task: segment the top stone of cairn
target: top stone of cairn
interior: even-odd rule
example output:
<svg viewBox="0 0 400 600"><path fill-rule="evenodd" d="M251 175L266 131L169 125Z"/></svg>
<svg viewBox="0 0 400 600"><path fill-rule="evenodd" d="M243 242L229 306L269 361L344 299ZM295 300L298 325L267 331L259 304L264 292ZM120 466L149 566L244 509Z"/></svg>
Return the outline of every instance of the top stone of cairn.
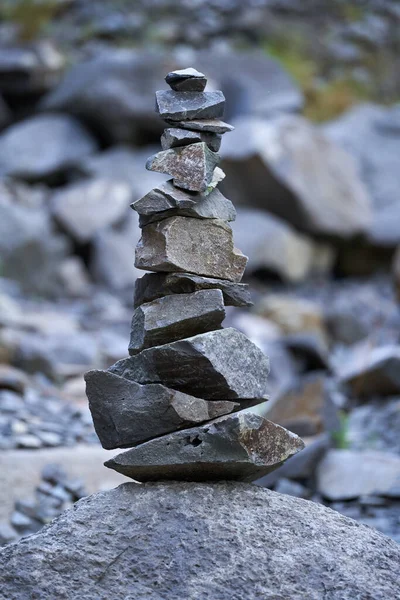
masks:
<svg viewBox="0 0 400 600"><path fill-rule="evenodd" d="M166 75L165 80L172 90L177 91L204 91L207 83L207 80L204 74L193 68L187 68L185 69L172 71Z"/></svg>

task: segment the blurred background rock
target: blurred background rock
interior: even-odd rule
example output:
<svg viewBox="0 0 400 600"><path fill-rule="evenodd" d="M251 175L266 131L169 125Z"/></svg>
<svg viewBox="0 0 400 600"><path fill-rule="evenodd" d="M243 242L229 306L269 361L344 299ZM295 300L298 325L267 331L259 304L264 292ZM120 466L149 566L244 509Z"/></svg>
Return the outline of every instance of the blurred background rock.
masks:
<svg viewBox="0 0 400 600"><path fill-rule="evenodd" d="M133 267L133 250L140 236L136 214L128 206L166 177L144 169L145 159L156 151L163 125L153 109L155 90L165 88L164 76L171 69L193 65L209 77L209 89L222 89L227 99L227 118L237 129L225 137L221 150L226 177L222 189L239 209L234 227L237 246L250 258L245 278L252 286L254 308L228 311L227 322L242 330L271 357L269 416L307 439L307 449L259 484L325 503L400 540L400 320L397 303L400 296L400 9L399 1L289 0L3 0L0 7L0 372L1 521L0 540L4 543L35 530L64 506L60 489L68 490L70 479L80 475L88 492L117 483L102 466L103 452L94 434L84 392L83 371L107 366L127 354L134 279L142 274ZM62 465L55 485L40 485L42 467L55 461ZM39 484L39 494L54 497L42 519L42 503L27 501ZM66 506L76 497L70 492Z"/></svg>

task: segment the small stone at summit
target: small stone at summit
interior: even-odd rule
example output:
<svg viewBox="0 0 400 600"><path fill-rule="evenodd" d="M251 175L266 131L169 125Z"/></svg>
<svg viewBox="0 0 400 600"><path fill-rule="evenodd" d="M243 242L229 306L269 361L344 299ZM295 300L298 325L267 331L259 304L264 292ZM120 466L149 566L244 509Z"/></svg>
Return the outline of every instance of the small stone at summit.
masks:
<svg viewBox="0 0 400 600"><path fill-rule="evenodd" d="M207 92L178 92L170 90L162 90L156 92L156 109L162 119L166 119L174 121L178 121L204 119L215 119L223 116L225 104L225 97L221 91Z"/></svg>
<svg viewBox="0 0 400 600"><path fill-rule="evenodd" d="M187 294L206 289L221 289L223 296L225 305L239 307L252 306L251 296L247 284L239 283L235 283L225 280L203 277L187 273L147 273L142 278L138 278L135 283L134 306L136 308L142 304L170 294Z"/></svg>
<svg viewBox="0 0 400 600"><path fill-rule="evenodd" d="M193 68L188 68L184 69L169 72L165 78L166 83L170 86L172 90L179 91L197 91L201 92L205 89L207 82L205 75Z"/></svg>
<svg viewBox="0 0 400 600"><path fill-rule="evenodd" d="M163 297L144 304L135 309L132 320L129 354L134 355L146 348L167 343L209 331L220 329L222 322L225 317L225 312L222 293L219 289L199 291L191 294L176 294Z"/></svg>
<svg viewBox="0 0 400 600"><path fill-rule="evenodd" d="M215 133L219 134L223 134L234 130L233 126L219 119L197 119L181 121L176 121L169 119L164 119L167 123L174 127L197 131Z"/></svg>
<svg viewBox="0 0 400 600"><path fill-rule="evenodd" d="M219 161L219 155L211 151L205 143L197 143L186 146L171 149L159 152L148 159L146 163L146 169L149 170L167 174L172 176L174 185L191 191L200 192L205 192L212 180L214 170Z"/></svg>
<svg viewBox="0 0 400 600"><path fill-rule="evenodd" d="M207 277L226 279L235 282L239 282L243 275L247 261L247 257L234 247L232 231L228 224L221 220L215 219L195 219L187 217L176 216L152 223L143 228L141 238L136 248L135 263L136 268L153 271L176 272L188 272Z"/></svg>
<svg viewBox="0 0 400 600"><path fill-rule="evenodd" d="M182 128L166 128L161 137L161 146L163 150L165 150L176 147L188 145L199 142L205 142L212 152L216 152L220 149L222 136L221 134L186 130Z"/></svg>
<svg viewBox="0 0 400 600"><path fill-rule="evenodd" d="M172 216L183 216L197 218L216 219L220 219L224 221L234 221L236 217L236 211L232 203L226 198L222 194L218 189L214 189L206 196L202 194L194 192L188 192L174 186L170 180L158 186L149 192L143 197L132 204L131 207L140 214L140 226L143 227L148 224L155 221L159 221Z"/></svg>
<svg viewBox="0 0 400 600"><path fill-rule="evenodd" d="M130 447L156 437L184 427L189 427L231 412L239 407L239 404L229 401L207 401L187 395L159 384L142 385L106 371L92 370L85 374L87 394L96 432L104 449L114 449L120 447Z"/></svg>
<svg viewBox="0 0 400 600"><path fill-rule="evenodd" d="M267 380L269 372L269 361L262 351L242 333L232 328L227 328L201 334L171 343L147 349L136 355L119 361L110 367L109 371L125 378L142 383L160 383L188 394L209 400L213 399L254 400L262 400L267 398Z"/></svg>
<svg viewBox="0 0 400 600"><path fill-rule="evenodd" d="M289 458L304 448L304 443L298 436L254 413L242 411L190 429L172 433L150 441L118 455L106 462L106 466L138 481L177 480L194 481L231 480L253 481L271 472L280 466Z"/></svg>

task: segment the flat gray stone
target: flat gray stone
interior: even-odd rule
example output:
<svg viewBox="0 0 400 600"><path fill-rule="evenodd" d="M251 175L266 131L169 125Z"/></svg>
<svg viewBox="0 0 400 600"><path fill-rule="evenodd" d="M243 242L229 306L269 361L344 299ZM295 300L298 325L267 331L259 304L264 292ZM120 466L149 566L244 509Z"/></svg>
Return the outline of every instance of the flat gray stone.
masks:
<svg viewBox="0 0 400 600"><path fill-rule="evenodd" d="M208 92L184 91L163 90L156 92L156 109L161 118L175 121L205 119L213 119L222 117L225 105L225 97L221 91Z"/></svg>
<svg viewBox="0 0 400 600"><path fill-rule="evenodd" d="M232 328L227 328L202 334L182 340L144 350L139 354L119 361L110 367L109 371L126 378L141 383L162 383L167 386L189 394L207 399L239 399L250 400L267 398L267 380L269 372L269 361L262 351L242 333Z"/></svg>
<svg viewBox="0 0 400 600"><path fill-rule="evenodd" d="M165 119L165 121L174 127L197 131L214 133L221 134L232 131L235 129L233 126L219 119L194 119L183 121L175 121L171 119Z"/></svg>
<svg viewBox="0 0 400 600"><path fill-rule="evenodd" d="M399 573L400 549L396 543L375 530L316 503L276 493L253 485L235 482L137 484L130 482L108 491L85 498L39 533L1 551L2 593L7 600L26 600L36 594L40 600L84 600L170 599L213 600L323 600L394 600L400 595Z"/></svg>
<svg viewBox="0 0 400 600"><path fill-rule="evenodd" d="M131 207L140 214L140 226L143 227L149 223L157 221L173 216L183 216L196 218L215 219L220 219L224 221L234 221L236 217L236 211L232 203L217 189L212 190L208 195L192 192L185 191L174 186L170 180L158 186L149 192L143 197L131 204Z"/></svg>
<svg viewBox="0 0 400 600"><path fill-rule="evenodd" d="M161 146L164 151L171 148L189 145L194 143L203 142L207 144L211 151L216 152L220 149L222 137L221 134L187 130L182 128L166 128L161 137Z"/></svg>
<svg viewBox="0 0 400 600"><path fill-rule="evenodd" d="M280 466L290 457L303 449L304 443L298 436L254 413L242 411L231 415L225 416L204 425L166 435L148 442L108 460L106 466L138 481L177 480L193 481L232 480L252 481L269 473Z"/></svg>
<svg viewBox="0 0 400 600"><path fill-rule="evenodd" d="M207 82L205 75L193 68L188 68L184 69L176 70L167 74L165 80L170 87L176 91L199 91L201 92L205 89Z"/></svg>
<svg viewBox="0 0 400 600"><path fill-rule="evenodd" d="M192 191L199 192L204 192L212 181L214 170L220 160L218 154L211 152L206 144L203 142L159 152L148 159L146 163L146 169L171 175L176 186Z"/></svg>
<svg viewBox="0 0 400 600"><path fill-rule="evenodd" d="M348 385L356 396L381 395L385 396L398 394L400 391L400 346L396 346L390 345L371 349L368 344L362 344L355 350L349 354L337 370L340 381Z"/></svg>
<svg viewBox="0 0 400 600"><path fill-rule="evenodd" d="M220 329L222 321L225 317L225 312L222 292L216 289L198 291L191 294L176 294L163 297L144 304L135 309L132 320L129 350L129 354L134 355L146 348L171 342L187 337L214 330Z"/></svg>
<svg viewBox="0 0 400 600"><path fill-rule="evenodd" d="M155 299L166 295L175 294L192 293L199 290L206 289L221 289L223 296L225 305L240 307L253 305L247 284L235 283L225 280L209 278L198 276L188 273L147 273L135 282L134 304L135 308L146 302L150 302Z"/></svg>
<svg viewBox="0 0 400 600"><path fill-rule="evenodd" d="M142 237L136 248L135 266L140 269L153 271L174 272L188 272L207 277L214 277L236 282L241 280L248 259L238 250L234 248L232 231L228 224L220 220L195 219L186 217L175 216L146 226L142 231Z"/></svg>
<svg viewBox="0 0 400 600"><path fill-rule="evenodd" d="M230 401L207 401L187 395L158 384L143 385L123 378L106 371L93 370L85 374L87 396L96 432L104 449L131 447L155 437L200 423L230 412L241 405Z"/></svg>

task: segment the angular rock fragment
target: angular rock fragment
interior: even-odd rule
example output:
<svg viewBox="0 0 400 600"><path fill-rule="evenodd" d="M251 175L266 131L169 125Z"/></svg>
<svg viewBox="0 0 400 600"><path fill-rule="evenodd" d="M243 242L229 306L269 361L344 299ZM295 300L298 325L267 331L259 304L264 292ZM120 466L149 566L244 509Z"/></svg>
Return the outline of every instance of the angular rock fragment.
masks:
<svg viewBox="0 0 400 600"><path fill-rule="evenodd" d="M134 313L132 321L129 349L129 354L133 355L146 348L167 343L198 334L219 329L225 316L225 312L222 293L219 289L199 291L191 294L178 294L166 296L141 305Z"/></svg>
<svg viewBox="0 0 400 600"><path fill-rule="evenodd" d="M225 280L202 277L188 273L147 273L141 278L136 280L135 284L134 303L135 308L142 304L167 295L174 294L189 294L204 289L221 289L223 296L225 305L240 307L253 305L247 284L235 283Z"/></svg>
<svg viewBox="0 0 400 600"><path fill-rule="evenodd" d="M370 349L369 345L361 345L338 370L338 375L341 382L347 384L356 396L389 395L397 395L400 391L400 346L391 345Z"/></svg>
<svg viewBox="0 0 400 600"><path fill-rule="evenodd" d="M187 395L158 384L143 385L120 377L106 371L93 370L85 374L87 394L96 432L104 448L111 449L122 447L130 447L147 440L173 431L212 419L235 410L240 405L230 401L207 401Z"/></svg>
<svg viewBox="0 0 400 600"><path fill-rule="evenodd" d="M169 272L173 271L182 272L188 272L207 277L215 277L239 283L245 269L247 258L233 247L232 229L223 220L205 220L176 216L154 223L150 224L143 228L142 237L136 248L135 267L145 270Z"/></svg>
<svg viewBox="0 0 400 600"><path fill-rule="evenodd" d="M152 190L142 198L133 203L131 207L140 214L140 226L143 227L152 222L159 221L172 216L182 216L198 218L219 219L226 221L234 221L236 216L236 212L234 207L230 200L226 199L218 189L215 189L207 195L194 192L183 191L172 184L172 181L168 181Z"/></svg>
<svg viewBox="0 0 400 600"><path fill-rule="evenodd" d="M226 416L201 426L173 433L148 442L115 457L104 465L138 481L171 480L204 481L232 479L246 481L252 481L272 471L282 465L284 461L304 448L304 444L298 436L256 414L249 412L240 412L233 415Z"/></svg>
<svg viewBox="0 0 400 600"><path fill-rule="evenodd" d="M175 121L205 119L213 119L222 117L224 112L225 98L221 91L209 92L178 92L171 90L156 91L156 109L161 118Z"/></svg>
<svg viewBox="0 0 400 600"><path fill-rule="evenodd" d="M198 131L192 131L181 128L166 128L161 137L161 144L163 151L171 148L189 145L194 143L203 142L214 152L218 152L221 146L222 134L205 132L205 133Z"/></svg>
<svg viewBox="0 0 400 600"><path fill-rule="evenodd" d="M267 398L267 380L269 372L269 361L262 351L242 333L232 328L227 328L202 334L182 340L144 350L140 354L118 361L108 371L140 383L162 383L167 386L189 394L207 399L239 399L250 400Z"/></svg>
<svg viewBox="0 0 400 600"><path fill-rule="evenodd" d="M231 125L219 119L194 119L182 121L175 121L171 119L166 119L164 120L172 126L190 130L213 133L222 134L233 131L235 128Z"/></svg>
<svg viewBox="0 0 400 600"><path fill-rule="evenodd" d="M206 88L207 80L204 74L192 68L188 68L186 69L176 70L168 73L165 79L167 83L173 90L182 92L183 91L196 91L201 92Z"/></svg>

